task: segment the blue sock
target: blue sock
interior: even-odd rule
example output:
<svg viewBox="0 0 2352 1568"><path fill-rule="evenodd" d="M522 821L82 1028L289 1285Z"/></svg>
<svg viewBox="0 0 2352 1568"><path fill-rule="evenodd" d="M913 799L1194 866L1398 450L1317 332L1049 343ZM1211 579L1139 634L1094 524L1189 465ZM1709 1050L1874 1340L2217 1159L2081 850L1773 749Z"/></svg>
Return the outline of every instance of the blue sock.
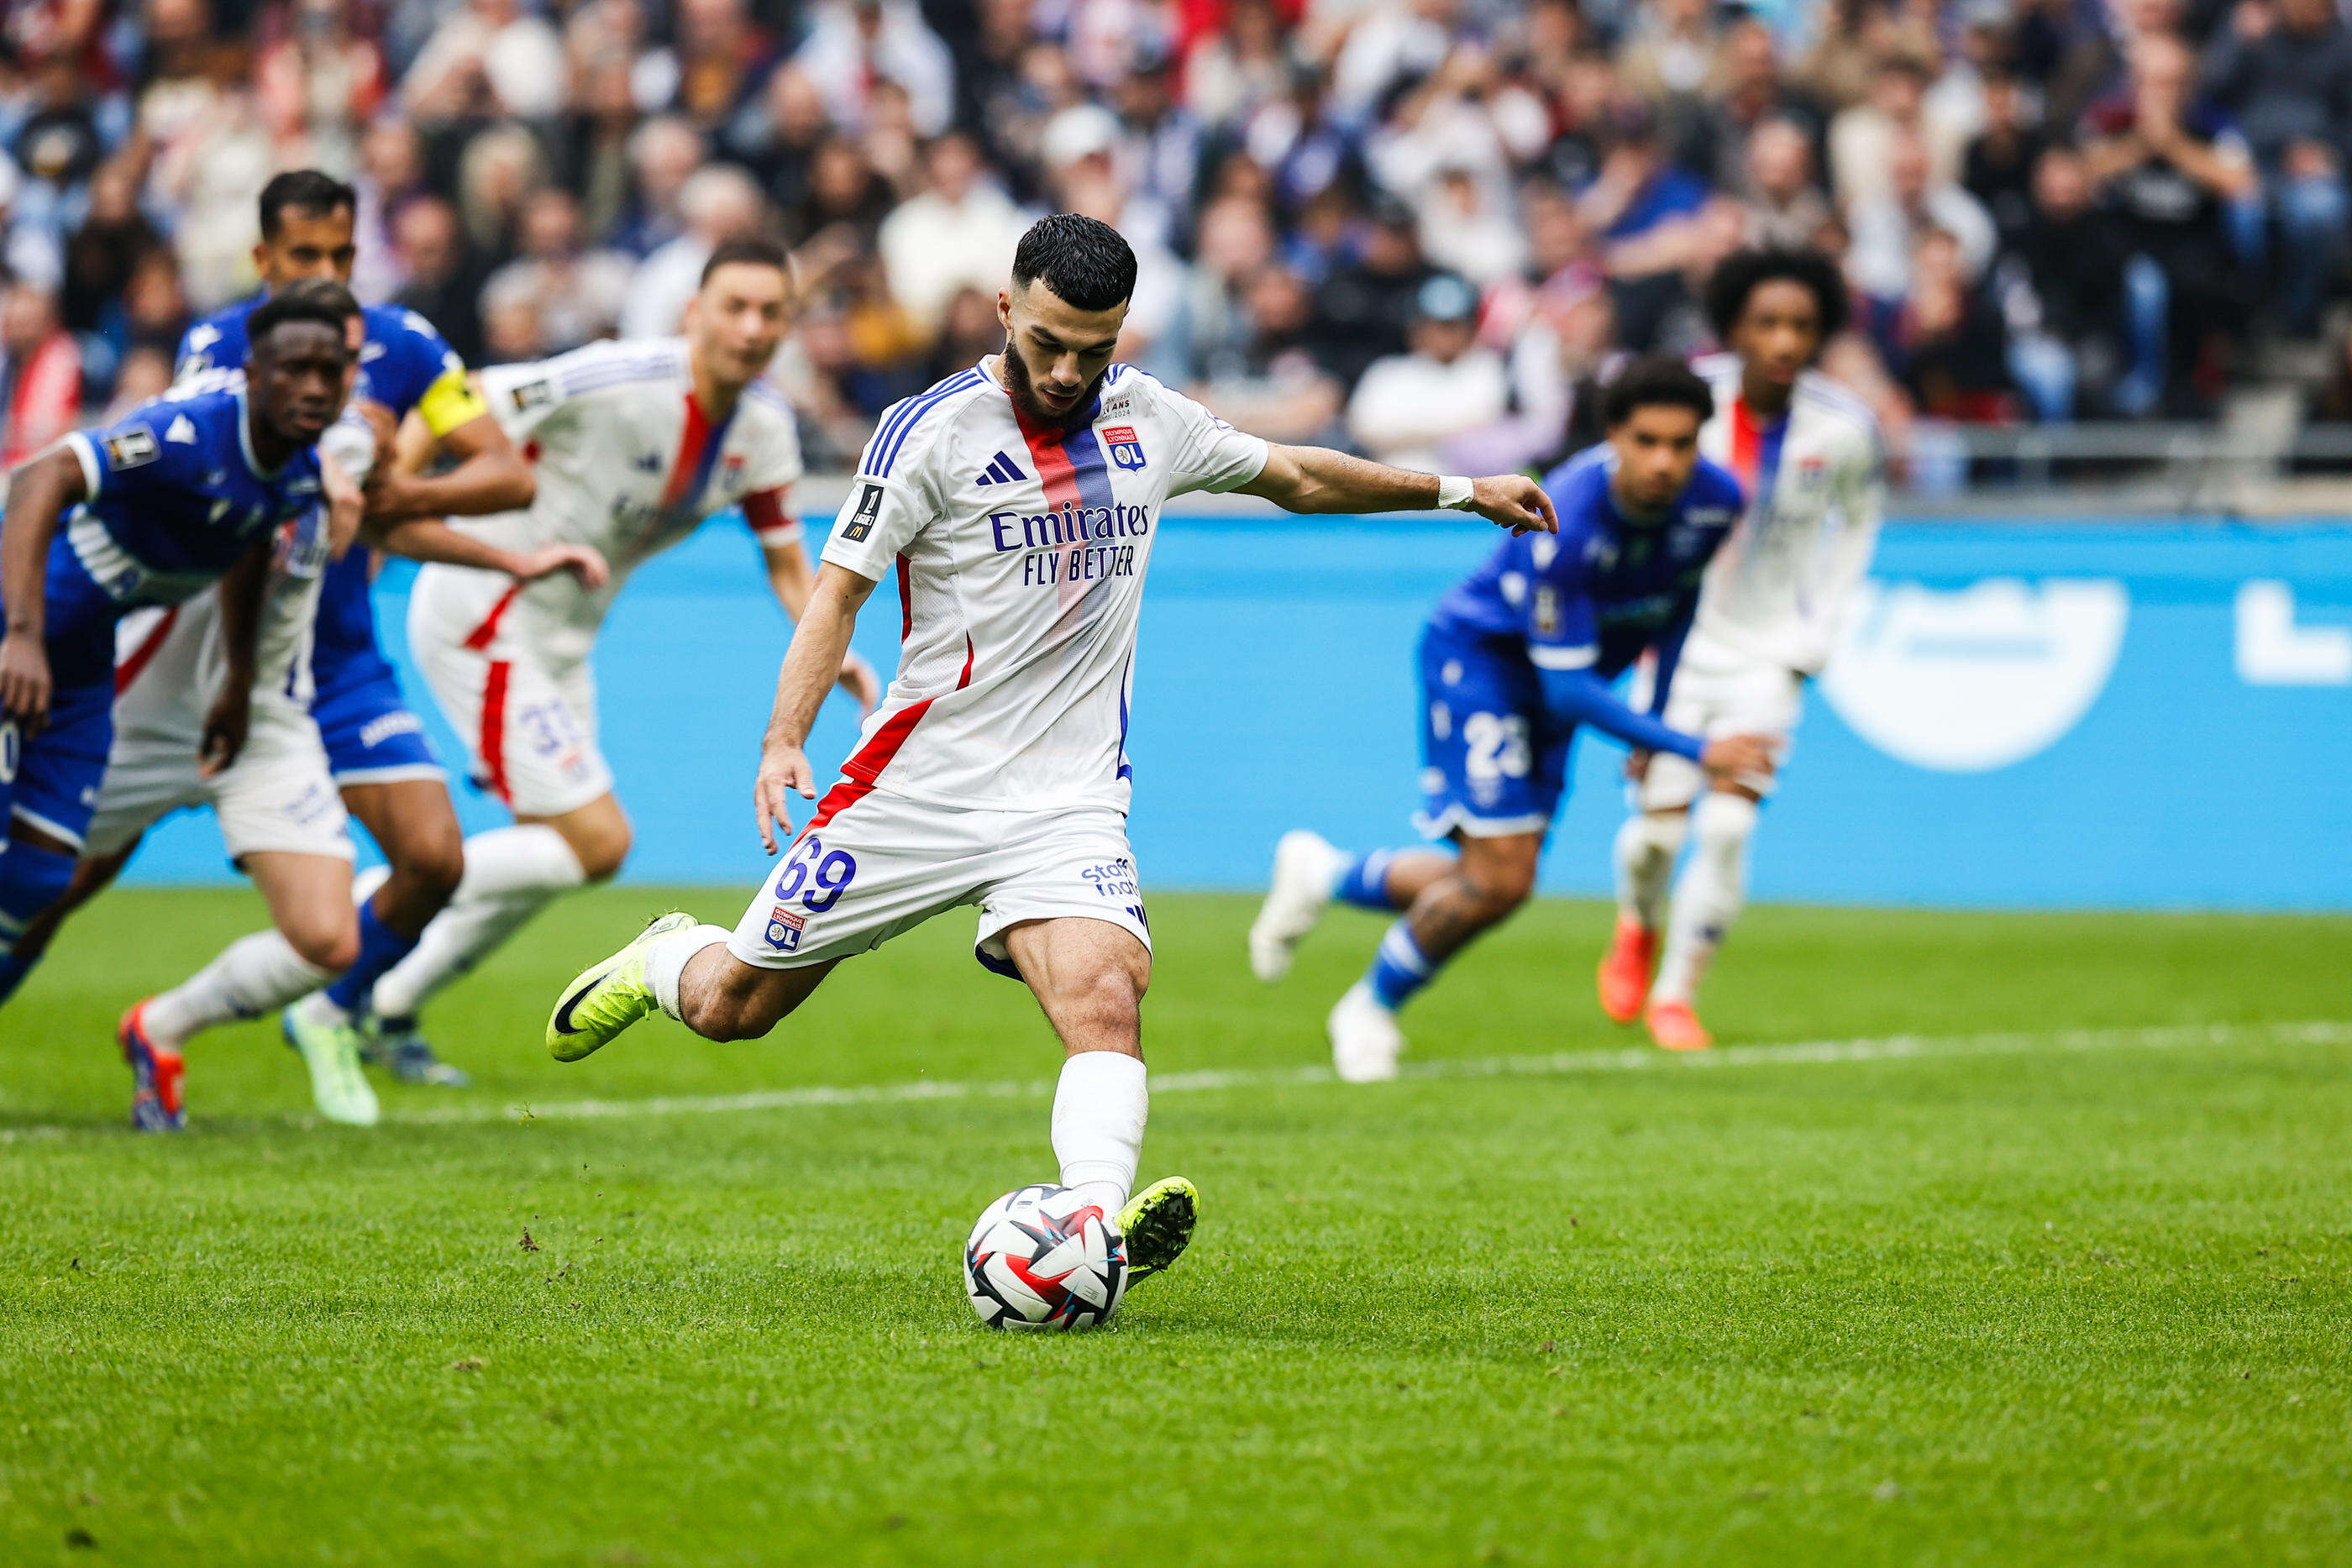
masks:
<svg viewBox="0 0 2352 1568"><path fill-rule="evenodd" d="M1335 883L1332 896L1340 902L1360 907L1387 911L1392 908L1385 885L1385 878L1395 852L1382 849L1370 852L1352 859Z"/></svg>
<svg viewBox="0 0 2352 1568"><path fill-rule="evenodd" d="M1393 1012L1433 977L1438 967L1424 956L1411 934L1408 922L1400 918L1385 934L1365 978L1377 1000Z"/></svg>
<svg viewBox="0 0 2352 1568"><path fill-rule="evenodd" d="M37 952L20 961L14 956L15 944L33 920L63 895L71 881L76 861L72 854L48 850L18 841L0 845L0 1001L5 1001L40 957Z"/></svg>
<svg viewBox="0 0 2352 1568"><path fill-rule="evenodd" d="M347 1013L356 1011L366 1002L377 979L415 947L417 937L400 935L380 920L371 901L359 910L360 954L352 967L325 990L328 998Z"/></svg>

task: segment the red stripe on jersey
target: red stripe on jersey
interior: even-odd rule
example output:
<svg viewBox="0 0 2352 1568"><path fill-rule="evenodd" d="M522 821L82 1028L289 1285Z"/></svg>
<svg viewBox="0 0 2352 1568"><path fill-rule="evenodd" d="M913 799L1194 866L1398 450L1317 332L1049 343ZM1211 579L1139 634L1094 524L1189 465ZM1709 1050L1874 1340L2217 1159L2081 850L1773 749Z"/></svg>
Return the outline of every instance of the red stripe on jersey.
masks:
<svg viewBox="0 0 2352 1568"><path fill-rule="evenodd" d="M478 749L483 762L486 786L503 802L510 803L503 755L504 712L510 669L510 662L501 660L491 662L487 672L481 708Z"/></svg>
<svg viewBox="0 0 2352 1568"><path fill-rule="evenodd" d="M666 517L692 497L689 492L699 474L704 449L713 430L689 387L685 396L685 416L679 446L659 505Z"/></svg>
<svg viewBox="0 0 2352 1568"><path fill-rule="evenodd" d="M468 651L478 652L487 650L495 639L503 617L521 590L522 584L518 580L508 587L481 622L463 640L462 646Z"/></svg>
<svg viewBox="0 0 2352 1568"><path fill-rule="evenodd" d="M1731 411L1731 467L1747 496L1758 496L1761 446L1761 433L1743 398L1735 396Z"/></svg>
<svg viewBox="0 0 2352 1568"><path fill-rule="evenodd" d="M870 787L894 758L936 699L929 696L889 716L869 741L844 764L843 772L849 779L859 780ZM974 645L967 635L967 660L954 689L960 691L970 685L975 656Z"/></svg>
<svg viewBox="0 0 2352 1568"><path fill-rule="evenodd" d="M1083 507L1074 465L1062 442L1067 431L1034 424L1016 414L1021 431L1044 487L1048 511L1066 506Z"/></svg>
<svg viewBox="0 0 2352 1568"><path fill-rule="evenodd" d="M165 612L147 637L115 673L113 692L119 696L131 685L156 655L176 622L179 606L173 606Z"/></svg>
<svg viewBox="0 0 2352 1568"><path fill-rule="evenodd" d="M902 645L911 635L910 564L907 556L902 552L896 557L897 582L902 608Z"/></svg>

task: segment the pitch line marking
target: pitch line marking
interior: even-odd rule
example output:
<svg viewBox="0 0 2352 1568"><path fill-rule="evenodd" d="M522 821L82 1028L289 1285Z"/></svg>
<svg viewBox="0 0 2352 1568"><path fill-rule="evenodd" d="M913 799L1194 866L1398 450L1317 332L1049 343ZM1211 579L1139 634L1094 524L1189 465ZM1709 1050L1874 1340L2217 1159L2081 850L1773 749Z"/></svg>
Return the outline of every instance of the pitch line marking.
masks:
<svg viewBox="0 0 2352 1568"><path fill-rule="evenodd" d="M1903 1035L1720 1047L1703 1052L1675 1054L1647 1047L1407 1062L1401 1075L1408 1082L1692 1071L2099 1051L2284 1044L2352 1045L2352 1021L2308 1020L2293 1022L2172 1026L1938 1036ZM927 1081L861 1086L811 1086L721 1095L558 1101L529 1105L456 1104L391 1113L385 1124L439 1125L537 1120L578 1120L736 1113L767 1111L949 1101L1049 1098L1057 1087L1053 1080L1024 1081ZM1154 1094L1337 1084L1339 1080L1327 1065L1286 1069L1210 1071L1155 1074L1150 1085ZM0 1145L52 1140L98 1129L90 1125L31 1124L0 1128ZM283 1124L317 1126L316 1117L293 1116Z"/></svg>
<svg viewBox="0 0 2352 1568"><path fill-rule="evenodd" d="M1688 1071L2066 1051L2263 1044L2352 1045L2352 1023L2318 1020L2290 1023L2189 1026L1937 1036L1907 1035L1723 1047L1681 1055L1648 1047L1411 1062L1402 1065L1402 1079L1418 1082L1660 1071ZM929 1081L863 1086L814 1086L721 1095L562 1101L527 1106L448 1105L387 1116L388 1121L421 1125L521 1119L600 1119L969 1100L1049 1098L1057 1087L1053 1080L1026 1081ZM1154 1094L1338 1084L1328 1065L1288 1069L1211 1071L1154 1074L1149 1086Z"/></svg>

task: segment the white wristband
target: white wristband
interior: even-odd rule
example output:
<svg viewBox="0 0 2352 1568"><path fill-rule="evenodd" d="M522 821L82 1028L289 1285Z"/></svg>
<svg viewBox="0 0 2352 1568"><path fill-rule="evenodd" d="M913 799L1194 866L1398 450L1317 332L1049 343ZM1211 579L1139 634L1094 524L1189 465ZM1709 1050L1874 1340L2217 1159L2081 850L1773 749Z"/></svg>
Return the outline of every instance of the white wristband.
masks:
<svg viewBox="0 0 2352 1568"><path fill-rule="evenodd" d="M1469 477L1458 476L1440 476L1437 506L1444 509L1469 509L1475 483Z"/></svg>

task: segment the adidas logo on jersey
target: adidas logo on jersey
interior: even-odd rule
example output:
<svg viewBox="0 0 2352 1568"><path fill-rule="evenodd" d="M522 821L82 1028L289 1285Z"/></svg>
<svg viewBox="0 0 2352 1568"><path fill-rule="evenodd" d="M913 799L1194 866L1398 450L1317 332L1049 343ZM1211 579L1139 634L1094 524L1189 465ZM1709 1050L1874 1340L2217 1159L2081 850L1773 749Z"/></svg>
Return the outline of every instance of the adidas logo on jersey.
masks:
<svg viewBox="0 0 2352 1568"><path fill-rule="evenodd" d="M1024 482L1028 477L1008 455L1000 451L975 483L981 486Z"/></svg>

